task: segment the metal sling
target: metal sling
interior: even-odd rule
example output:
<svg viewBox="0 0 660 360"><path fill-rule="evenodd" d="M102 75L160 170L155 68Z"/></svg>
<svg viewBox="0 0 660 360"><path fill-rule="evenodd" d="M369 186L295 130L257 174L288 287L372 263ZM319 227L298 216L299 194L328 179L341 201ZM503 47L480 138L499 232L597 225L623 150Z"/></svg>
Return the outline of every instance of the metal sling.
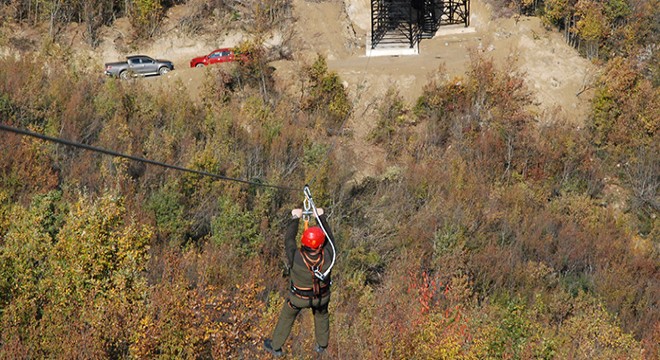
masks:
<svg viewBox="0 0 660 360"><path fill-rule="evenodd" d="M332 240L320 219L318 212L315 205L308 185L305 185L304 190L305 199L303 203L304 207L303 214L303 218L305 229L307 229L309 220L311 215L314 215L316 221L322 230L328 240L330 245L332 249L332 260L330 265L325 272L320 272L318 266L311 270L315 276L322 281L326 279L334 265L336 257L336 251Z"/></svg>

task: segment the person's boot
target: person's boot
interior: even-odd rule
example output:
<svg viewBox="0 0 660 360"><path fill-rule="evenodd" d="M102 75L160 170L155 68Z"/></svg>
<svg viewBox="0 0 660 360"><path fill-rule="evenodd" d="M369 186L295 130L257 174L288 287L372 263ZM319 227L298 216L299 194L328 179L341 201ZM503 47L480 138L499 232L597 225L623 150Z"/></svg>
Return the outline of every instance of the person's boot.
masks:
<svg viewBox="0 0 660 360"><path fill-rule="evenodd" d="M321 346L317 343L314 348L314 351L319 354L321 354L325 352L326 348Z"/></svg>
<svg viewBox="0 0 660 360"><path fill-rule="evenodd" d="M279 357L283 355L283 351L280 349L273 349L272 344L272 340L270 339L265 339L264 342L264 348L275 357Z"/></svg>

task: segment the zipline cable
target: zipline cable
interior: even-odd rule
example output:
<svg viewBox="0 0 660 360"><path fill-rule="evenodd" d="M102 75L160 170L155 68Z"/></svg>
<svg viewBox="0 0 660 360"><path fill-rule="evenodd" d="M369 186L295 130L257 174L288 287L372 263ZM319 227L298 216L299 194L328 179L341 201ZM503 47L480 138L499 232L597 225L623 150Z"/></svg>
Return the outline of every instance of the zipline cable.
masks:
<svg viewBox="0 0 660 360"><path fill-rule="evenodd" d="M64 139L49 136L26 130L6 125L0 123L0 130L15 133L21 135L28 136L44 140L91 151L113 156L132 160L176 170L214 178L222 180L242 183L257 186L274 188L289 191L300 191L296 188L277 185L273 185L215 174L204 171L196 170L143 158L125 154L110 150L80 143Z"/></svg>

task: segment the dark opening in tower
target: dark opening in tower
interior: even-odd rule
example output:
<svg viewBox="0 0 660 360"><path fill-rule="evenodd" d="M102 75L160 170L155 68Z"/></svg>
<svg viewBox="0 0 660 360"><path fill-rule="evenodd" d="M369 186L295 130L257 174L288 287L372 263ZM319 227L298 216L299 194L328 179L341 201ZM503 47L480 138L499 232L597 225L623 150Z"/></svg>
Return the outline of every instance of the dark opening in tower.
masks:
<svg viewBox="0 0 660 360"><path fill-rule="evenodd" d="M413 49L419 42L422 38L432 38L440 26L447 25L462 24L469 27L470 0L371 0L371 49L375 49L380 46L408 46Z"/></svg>

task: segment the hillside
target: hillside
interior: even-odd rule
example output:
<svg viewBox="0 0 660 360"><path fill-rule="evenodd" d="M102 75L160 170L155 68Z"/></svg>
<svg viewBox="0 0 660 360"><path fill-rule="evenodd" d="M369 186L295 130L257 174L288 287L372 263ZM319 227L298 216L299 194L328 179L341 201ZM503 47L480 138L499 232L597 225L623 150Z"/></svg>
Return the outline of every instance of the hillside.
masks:
<svg viewBox="0 0 660 360"><path fill-rule="evenodd" d="M296 86L301 67L310 62L317 53L327 57L329 69L337 72L347 87L355 105L353 115L345 125L353 134L350 146L364 162L359 165L358 177L376 173L385 167L383 151L366 145L365 138L375 124L363 120L375 117L373 104L381 100L389 88L395 88L408 104L413 104L429 80L437 76L440 66L444 69L442 75L445 79L464 75L469 66L471 52L481 53L513 72L521 74L534 95L535 105L539 113L553 113L555 117L572 119L576 127L584 126L584 120L589 111L590 91L598 69L568 45L560 34L545 28L537 17L503 18L493 19L490 7L481 0L473 0L471 6L471 26L467 30L458 25L440 29L434 38L421 41L420 55L396 57L365 57L365 47L370 21L370 9L368 0L327 1L315 2L296 0L293 4L294 27L291 34L271 33L270 46L280 46L285 39L294 50L292 60L278 60L271 63L276 69L275 76L284 88ZM70 30L69 39L63 42L72 44L72 50L89 56L92 71L100 71L104 62L120 60L126 55L141 53L172 60L177 70L167 76L168 79L148 78L160 92L162 83L169 84L180 80L194 98L198 95L204 74L200 69L190 69L188 63L191 58L205 54L216 48L234 46L251 36L235 29L227 30L210 23L195 36L187 35L176 27L182 20L194 13L195 3L174 6L167 12L161 36L141 45L138 49L128 50L126 38L131 29L127 19L118 19L111 28L104 28L98 49L89 49L79 34L83 30Z"/></svg>
<svg viewBox="0 0 660 360"><path fill-rule="evenodd" d="M329 301L329 344L322 358L368 360L395 359L658 359L660 355L660 139L659 0L616 0L544 1L473 0L470 28L444 27L431 39L424 39L416 56L365 57L370 5L368 0L93 0L78 2L6 0L0 4L0 359L269 359L264 340L274 339L281 311L310 304L290 292L292 276L314 279L306 265L291 269L289 244L300 241L303 224L290 221L304 203L303 184L310 185L316 205L324 208L337 250ZM103 63L139 53L174 61L175 70L164 75L124 80L103 76ZM286 358L311 359L325 332L316 332L313 313L303 308L282 346ZM250 55L247 61L189 69L189 59L220 47L238 45ZM316 307L320 322L325 322L325 307Z"/></svg>
<svg viewBox="0 0 660 360"><path fill-rule="evenodd" d="M380 101L389 88L395 88L408 104L413 104L429 80L438 76L438 69L442 66L444 79L464 75L469 66L470 52L481 53L513 72L521 74L534 95L537 112L556 114L557 118L572 119L576 127L584 126L584 120L589 111L591 91L598 69L570 47L559 33L545 28L538 17L493 18L490 7L481 0L473 0L471 4L471 26L467 29L457 26L440 29L434 38L421 41L420 55L396 57L365 57L365 46L370 24L370 9L368 0L323 1L317 2L297 0L293 2L294 27L286 30L291 33L273 32L266 45L274 47L284 44L294 49L292 60L278 60L271 63L276 69L275 76L283 88L296 86L301 67L310 62L317 53L327 57L329 68L337 72L347 87L355 105L353 115L345 125L353 134L350 145L365 162L358 167L358 176L373 174L385 168L383 151L366 145L365 138L374 126L362 120L374 117L372 104ZM224 29L220 24L204 22L196 35L188 34L180 29L180 23L195 13L198 3L191 2L169 8L158 38L132 46L129 39L130 25L127 19L119 19L110 27L102 28L99 48L91 49L83 39L84 25L72 25L64 33L62 43L69 45L69 50L86 60L88 71L101 72L103 63L121 60L127 55L141 53L175 62L176 70L166 78L148 78L158 92L180 80L194 99L198 96L204 75L202 70L189 68L188 62L194 57L206 54L215 48L235 46L251 36L237 29ZM10 32L10 43L23 43L37 49L43 30L20 29Z"/></svg>

